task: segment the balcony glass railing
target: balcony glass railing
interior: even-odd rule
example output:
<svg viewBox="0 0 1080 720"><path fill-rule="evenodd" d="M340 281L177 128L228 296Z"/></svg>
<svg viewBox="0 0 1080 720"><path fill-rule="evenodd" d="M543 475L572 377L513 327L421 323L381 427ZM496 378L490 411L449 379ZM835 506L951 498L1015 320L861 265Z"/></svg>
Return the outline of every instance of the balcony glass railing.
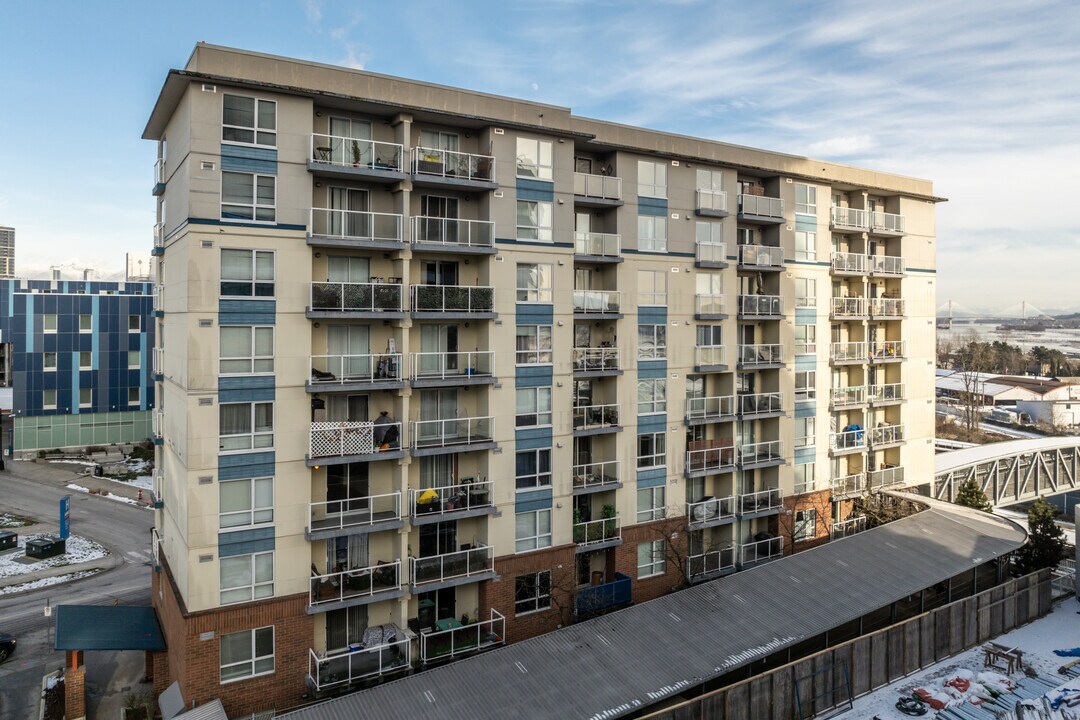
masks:
<svg viewBox="0 0 1080 720"><path fill-rule="evenodd" d="M862 209L834 206L831 209L831 222L834 227L838 227L865 230L869 229L870 225L869 211Z"/></svg>
<svg viewBox="0 0 1080 720"><path fill-rule="evenodd" d="M865 386L853 386L849 387L831 388L831 402L834 408L863 404L867 401L867 390Z"/></svg>
<svg viewBox="0 0 1080 720"><path fill-rule="evenodd" d="M494 311L494 288L489 286L417 285L412 287L412 312L464 312L489 313Z"/></svg>
<svg viewBox="0 0 1080 720"><path fill-rule="evenodd" d="M831 259L831 267L832 271L837 273L858 274L860 275L867 274L868 270L867 256L859 253L839 252L833 252Z"/></svg>
<svg viewBox="0 0 1080 720"><path fill-rule="evenodd" d="M739 545L740 563L744 565L783 556L784 539L781 537L776 537L754 542Z"/></svg>
<svg viewBox="0 0 1080 720"><path fill-rule="evenodd" d="M388 563L379 563L373 566L352 568L333 572L322 575L314 575L310 577L309 605L315 607L321 605L343 602L372 596L380 593L397 589L401 585L400 577L401 563L399 559Z"/></svg>
<svg viewBox="0 0 1080 720"><path fill-rule="evenodd" d="M588 430L612 427L617 427L619 424L620 404L604 404L602 405L575 406L572 411L573 430Z"/></svg>
<svg viewBox="0 0 1080 720"><path fill-rule="evenodd" d="M686 402L686 417L687 421L706 420L714 420L733 417L735 413L735 396L727 396L699 397L687 397Z"/></svg>
<svg viewBox="0 0 1080 720"><path fill-rule="evenodd" d="M754 345L739 345L738 350L738 364L747 367L757 365L763 365L778 364L783 362L783 349L781 344L756 344Z"/></svg>
<svg viewBox="0 0 1080 720"><path fill-rule="evenodd" d="M856 361L865 362L869 359L868 352L868 346L866 342L838 342L830 344L830 360L836 362Z"/></svg>
<svg viewBox="0 0 1080 720"><path fill-rule="evenodd" d="M619 483L619 460L575 465L573 469L573 488L578 489L600 487Z"/></svg>
<svg viewBox="0 0 1080 720"><path fill-rule="evenodd" d="M699 189L696 191L697 209L718 212L728 212L728 203L727 192L720 190L711 190Z"/></svg>
<svg viewBox="0 0 1080 720"><path fill-rule="evenodd" d="M313 311L366 312L402 312L404 308L403 302L404 294L402 284L376 283L312 282L310 286L310 306Z"/></svg>
<svg viewBox="0 0 1080 720"><path fill-rule="evenodd" d="M873 274L877 276L904 276L906 268L905 260L903 257L889 256L870 256L870 269Z"/></svg>
<svg viewBox="0 0 1080 720"><path fill-rule="evenodd" d="M361 242L403 242L403 217L398 214L393 214L317 208L312 208L310 212L309 231L313 236L328 237Z"/></svg>
<svg viewBox="0 0 1080 720"><path fill-rule="evenodd" d="M159 248L163 248L165 239L164 223L160 222L154 225L153 237L154 241L154 247Z"/></svg>
<svg viewBox="0 0 1080 720"><path fill-rule="evenodd" d="M483 509L493 507L493 481L482 481L435 487L409 490L409 512L414 517L421 516L444 515L450 513Z"/></svg>
<svg viewBox="0 0 1080 720"><path fill-rule="evenodd" d="M739 415L747 416L778 413L783 411L783 394L779 392L772 392L768 393L745 394L737 396Z"/></svg>
<svg viewBox="0 0 1080 720"><path fill-rule="evenodd" d="M905 440L905 427L901 424L895 424L891 425L880 425L869 429L871 446L877 447L878 446L898 444Z"/></svg>
<svg viewBox="0 0 1080 720"><path fill-rule="evenodd" d="M494 571L494 558L491 546L479 544L477 546L453 552L430 556L409 558L411 582L415 585L437 583L489 573Z"/></svg>
<svg viewBox="0 0 1080 720"><path fill-rule="evenodd" d="M308 518L308 531L320 531L324 530L335 531L350 528L369 526L382 522L397 520L401 518L401 492L394 492L385 494L371 495L309 503Z"/></svg>
<svg viewBox="0 0 1080 720"><path fill-rule="evenodd" d="M157 158L154 164L154 183L160 185L166 183L166 164L164 158Z"/></svg>
<svg viewBox="0 0 1080 720"><path fill-rule="evenodd" d="M735 569L736 547L728 547L688 556L687 573L691 580L731 570Z"/></svg>
<svg viewBox="0 0 1080 720"><path fill-rule="evenodd" d="M622 181L621 177L574 172L574 194L578 196L612 200L622 200Z"/></svg>
<svg viewBox="0 0 1080 720"><path fill-rule="evenodd" d="M895 466L871 471L867 473L867 487L871 490L904 484L904 468L901 466Z"/></svg>
<svg viewBox="0 0 1080 720"><path fill-rule="evenodd" d="M766 295L738 295L739 315L745 315L775 317L782 317L784 313L784 304L782 296Z"/></svg>
<svg viewBox="0 0 1080 720"><path fill-rule="evenodd" d="M164 362L164 349L160 347L154 347L152 350L152 373L155 375L159 375L163 374Z"/></svg>
<svg viewBox="0 0 1080 720"><path fill-rule="evenodd" d="M830 434L830 448L837 451L858 450L865 449L867 440L865 429L854 429Z"/></svg>
<svg viewBox="0 0 1080 720"><path fill-rule="evenodd" d="M491 442L493 417L487 416L421 421L414 421L410 423L412 446L418 449L436 447L443 447Z"/></svg>
<svg viewBox="0 0 1080 720"><path fill-rule="evenodd" d="M572 349L573 370L577 372L591 372L613 370L618 370L620 366L620 355L619 348L613 347L581 347Z"/></svg>
<svg viewBox="0 0 1080 720"><path fill-rule="evenodd" d="M311 158L313 162L339 166L401 172L404 155L403 145L355 138L314 133L311 137Z"/></svg>
<svg viewBox="0 0 1080 720"><path fill-rule="evenodd" d="M449 379L475 377L493 377L494 355L493 351L471 351L469 352L429 352L411 353L411 377L418 380L433 379Z"/></svg>
<svg viewBox="0 0 1080 720"><path fill-rule="evenodd" d="M903 317L905 313L904 300L899 298L876 298L872 300L870 308L870 314L874 317L878 318L883 317Z"/></svg>
<svg viewBox="0 0 1080 720"><path fill-rule="evenodd" d="M505 616L492 608L489 612L489 618L485 620L457 626L439 630L421 632L419 639L420 657L422 663L447 660L502 644L505 639Z"/></svg>
<svg viewBox="0 0 1080 720"><path fill-rule="evenodd" d="M739 463L745 465L766 462L773 462L783 459L783 446L782 441L778 440L744 444L738 447L738 451Z"/></svg>
<svg viewBox="0 0 1080 720"><path fill-rule="evenodd" d="M726 296L717 294L697 294L695 298L695 314L704 315L710 314L715 315L722 315L726 313Z"/></svg>
<svg viewBox="0 0 1080 720"><path fill-rule="evenodd" d="M687 516L690 524L700 524L734 518L736 513L736 498L731 496L717 498L711 497L697 502L687 503Z"/></svg>
<svg viewBox="0 0 1080 720"><path fill-rule="evenodd" d="M494 248L494 223L489 221L419 216L413 216L412 221L412 242L445 246L451 250L459 247L482 248Z"/></svg>
<svg viewBox="0 0 1080 720"><path fill-rule="evenodd" d="M845 538L863 531L867 528L867 516L856 516L832 524L830 532L830 540L836 540Z"/></svg>
<svg viewBox="0 0 1080 720"><path fill-rule="evenodd" d="M573 524L573 537L576 544L584 546L609 542L619 540L621 536L620 516L616 514L614 517L597 519Z"/></svg>
<svg viewBox="0 0 1080 720"><path fill-rule="evenodd" d="M575 231L575 254L605 257L619 257L621 250L621 235L614 233L606 233Z"/></svg>
<svg viewBox="0 0 1080 720"><path fill-rule="evenodd" d="M495 177L495 157L433 148L415 147L412 151L412 173L419 175L475 181L492 182Z"/></svg>
<svg viewBox="0 0 1080 720"><path fill-rule="evenodd" d="M830 299L830 308L831 314L835 317L865 318L868 314L868 306L867 299L862 297L834 297Z"/></svg>
<svg viewBox="0 0 1080 720"><path fill-rule="evenodd" d="M735 463L735 449L733 445L688 450L686 454L686 470L691 473L698 472L720 472L731 470Z"/></svg>
<svg viewBox="0 0 1080 720"><path fill-rule="evenodd" d="M884 402L901 401L905 399L905 387L903 383L890 383L870 386L868 389L868 397L871 402Z"/></svg>
<svg viewBox="0 0 1080 720"><path fill-rule="evenodd" d="M311 423L309 438L309 458L341 457L378 454L376 453L400 449L401 445L401 422L382 423L345 421L322 421Z"/></svg>
<svg viewBox="0 0 1080 720"><path fill-rule="evenodd" d="M783 248L757 245L739 245L739 261L740 265L766 268L769 267L778 268L783 266L784 256Z"/></svg>
<svg viewBox="0 0 1080 720"><path fill-rule="evenodd" d="M156 438L163 438L163 410L159 408L155 408L152 412L152 435Z"/></svg>
<svg viewBox="0 0 1080 720"><path fill-rule="evenodd" d="M749 514L777 510L783 507L783 496L780 488L771 488L750 493L740 494L738 498L738 513L743 514Z"/></svg>
<svg viewBox="0 0 1080 720"><path fill-rule="evenodd" d="M832 479L830 485L831 490L834 495L843 496L858 494L864 490L865 484L865 475L862 473L854 473L845 476Z"/></svg>
<svg viewBox="0 0 1080 720"><path fill-rule="evenodd" d="M721 345L712 345L708 346L695 346L695 364L702 367L713 366L721 366L726 365L726 359L725 346Z"/></svg>
<svg viewBox="0 0 1080 720"><path fill-rule="evenodd" d="M905 216L897 214L882 212L872 212L872 229L889 232L901 233L905 232L906 222Z"/></svg>
<svg viewBox="0 0 1080 720"><path fill-rule="evenodd" d="M739 194L739 211L744 214L775 218L784 218L784 204L782 199L763 196L746 194Z"/></svg>
<svg viewBox="0 0 1080 720"><path fill-rule="evenodd" d="M335 687L345 687L359 681L403 670L411 666L411 639L398 629L391 640L385 640L379 644L327 653L319 653L309 649L309 671L308 676L317 691Z"/></svg>
<svg viewBox="0 0 1080 720"><path fill-rule="evenodd" d="M402 356L399 352L388 354L344 355L318 355L310 356L310 381L312 385L322 385L331 386L336 384L359 383L382 381L399 381L402 377Z"/></svg>
<svg viewBox="0 0 1080 720"><path fill-rule="evenodd" d="M152 289L152 309L156 312L163 312L164 308L164 294L165 296L164 286L160 284L155 284Z"/></svg>
<svg viewBox="0 0 1080 720"><path fill-rule="evenodd" d="M599 290L573 290L573 304L574 312L587 314L594 313L618 313L620 309L621 293L617 291Z"/></svg>
<svg viewBox="0 0 1080 720"><path fill-rule="evenodd" d="M869 348L869 357L876 361L902 359L905 354L905 341L880 341L872 344Z"/></svg>
<svg viewBox="0 0 1080 720"><path fill-rule="evenodd" d="M724 263L727 261L726 243L709 243L697 242L695 245L695 258L697 262Z"/></svg>

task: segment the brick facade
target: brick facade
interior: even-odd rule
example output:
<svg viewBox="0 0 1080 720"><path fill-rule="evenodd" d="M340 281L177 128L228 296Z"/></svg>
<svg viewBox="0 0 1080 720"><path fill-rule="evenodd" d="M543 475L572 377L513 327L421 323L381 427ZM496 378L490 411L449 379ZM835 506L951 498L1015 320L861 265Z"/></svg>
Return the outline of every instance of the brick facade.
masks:
<svg viewBox="0 0 1080 720"><path fill-rule="evenodd" d="M507 642L518 642L554 630L571 621L574 586L575 564L575 554L573 544L520 555L505 556L495 559L496 579L482 585L480 591L480 604L485 615L489 607L506 616ZM515 614L515 579L519 576L545 571L550 570L552 579L552 597L550 609L525 613L519 616Z"/></svg>
<svg viewBox="0 0 1080 720"><path fill-rule="evenodd" d="M828 542L832 525L832 502L831 489L812 493L807 493L784 499L785 512L779 516L777 525L780 536L784 538L785 554L806 550ZM815 532L813 538L796 542L794 538L795 522L795 513L810 509L816 510Z"/></svg>
<svg viewBox="0 0 1080 720"><path fill-rule="evenodd" d="M635 604L640 604L667 594L686 585L685 567L686 547L685 517L670 519L624 527L622 531L623 544L615 548L615 571L632 578L632 596ZM664 574L638 580L638 547L640 543L651 542L663 539L665 543L666 568Z"/></svg>

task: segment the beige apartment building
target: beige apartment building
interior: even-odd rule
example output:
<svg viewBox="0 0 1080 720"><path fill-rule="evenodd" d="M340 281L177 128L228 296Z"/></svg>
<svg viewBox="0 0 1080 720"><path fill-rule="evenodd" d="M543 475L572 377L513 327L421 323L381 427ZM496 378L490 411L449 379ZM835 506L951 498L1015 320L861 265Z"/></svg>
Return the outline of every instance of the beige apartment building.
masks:
<svg viewBox="0 0 1080 720"><path fill-rule="evenodd" d="M154 670L159 687L178 679L187 702L223 698L230 715L290 707L510 642L754 565L859 529L850 500L871 489L929 478L933 467L935 202L931 182L578 117L564 108L199 43L184 70L170 71L143 137L157 141L155 254L158 262L155 438L158 443L154 597L169 648Z"/></svg>

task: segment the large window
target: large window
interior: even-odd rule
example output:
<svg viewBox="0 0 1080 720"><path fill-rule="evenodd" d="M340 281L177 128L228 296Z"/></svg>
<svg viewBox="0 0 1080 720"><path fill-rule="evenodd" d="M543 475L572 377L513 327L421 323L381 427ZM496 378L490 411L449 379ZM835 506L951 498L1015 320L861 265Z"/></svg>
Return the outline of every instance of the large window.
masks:
<svg viewBox="0 0 1080 720"><path fill-rule="evenodd" d="M642 488L637 490L637 522L648 522L663 519L665 515L665 487L661 486Z"/></svg>
<svg viewBox="0 0 1080 720"><path fill-rule="evenodd" d="M793 537L793 542L800 542L814 539L816 536L816 509L806 509L804 510L796 511L794 520Z"/></svg>
<svg viewBox="0 0 1080 720"><path fill-rule="evenodd" d="M273 478L256 478L219 482L219 527L225 529L272 523L274 519L273 500Z"/></svg>
<svg viewBox="0 0 1080 720"><path fill-rule="evenodd" d="M666 359L666 325L638 324L638 359Z"/></svg>
<svg viewBox="0 0 1080 720"><path fill-rule="evenodd" d="M705 221L697 221L695 238L697 243L702 244L721 244L724 242L723 237L723 224L719 222Z"/></svg>
<svg viewBox="0 0 1080 720"><path fill-rule="evenodd" d="M553 269L551 264L518 263L517 268L517 302L532 303L552 303L552 291Z"/></svg>
<svg viewBox="0 0 1080 720"><path fill-rule="evenodd" d="M87 370L92 369L92 351L79 351L79 370Z"/></svg>
<svg viewBox="0 0 1080 720"><path fill-rule="evenodd" d="M637 549L638 560L637 565L637 575L639 579L661 575L665 572L665 544L662 539L638 544Z"/></svg>
<svg viewBox="0 0 1080 720"><path fill-rule="evenodd" d="M534 240L544 242L553 242L553 221L552 202L518 200L517 205L517 240Z"/></svg>
<svg viewBox="0 0 1080 720"><path fill-rule="evenodd" d="M223 375L243 374L244 375L270 373L274 372L274 326L221 326L220 331L219 373Z"/></svg>
<svg viewBox="0 0 1080 720"><path fill-rule="evenodd" d="M79 315L79 333L92 333L93 329L93 319L92 315L86 314Z"/></svg>
<svg viewBox="0 0 1080 720"><path fill-rule="evenodd" d="M795 495L816 491L815 463L808 463L794 466L794 493Z"/></svg>
<svg viewBox="0 0 1080 720"><path fill-rule="evenodd" d="M129 387L127 390L127 400L129 405L137 405L141 404L141 387Z"/></svg>
<svg viewBox="0 0 1080 720"><path fill-rule="evenodd" d="M57 391L54 389L46 389L42 391L42 406L44 410L55 410L57 407Z"/></svg>
<svg viewBox="0 0 1080 720"><path fill-rule="evenodd" d="M639 469L662 467L666 466L666 437L664 431L655 433L638 434L637 465Z"/></svg>
<svg viewBox="0 0 1080 720"><path fill-rule="evenodd" d="M795 278L795 306L798 308L816 308L816 279L810 278Z"/></svg>
<svg viewBox="0 0 1080 720"><path fill-rule="evenodd" d="M271 175L231 172L222 172L221 189L221 219L226 220L244 220L262 222L274 222L276 218L276 177Z"/></svg>
<svg viewBox="0 0 1080 720"><path fill-rule="evenodd" d="M638 215L638 250L649 252L667 252L667 221L666 217Z"/></svg>
<svg viewBox="0 0 1080 720"><path fill-rule="evenodd" d="M142 361L141 351L137 350L129 350L127 354L127 365L129 369L137 369L141 367Z"/></svg>
<svg viewBox="0 0 1080 720"><path fill-rule="evenodd" d="M88 408L92 406L92 388L79 388L79 408Z"/></svg>
<svg viewBox="0 0 1080 720"><path fill-rule="evenodd" d="M270 251L223 249L221 253L221 274L220 293L221 297L274 297L275 262L274 253Z"/></svg>
<svg viewBox="0 0 1080 720"><path fill-rule="evenodd" d="M638 306L667 306L667 271L638 270Z"/></svg>
<svg viewBox="0 0 1080 720"><path fill-rule="evenodd" d="M129 332L137 332L141 331L141 315L129 315L128 328Z"/></svg>
<svg viewBox="0 0 1080 720"><path fill-rule="evenodd" d="M545 509L529 512L517 513L515 517L515 552L524 552L552 546L551 509Z"/></svg>
<svg viewBox="0 0 1080 720"><path fill-rule="evenodd" d="M269 626L235 633L223 634L220 641L220 681L224 683L244 678L268 674L274 672L274 626Z"/></svg>
<svg viewBox="0 0 1080 720"><path fill-rule="evenodd" d="M44 371L57 371L58 353L49 351L51 352L44 352L43 355L42 366Z"/></svg>
<svg viewBox="0 0 1080 720"><path fill-rule="evenodd" d="M258 402L254 403L224 403L219 406L220 425L219 434L219 450L224 451L240 451L273 447L273 417L274 411L272 402Z"/></svg>
<svg viewBox="0 0 1080 720"><path fill-rule="evenodd" d="M800 231L795 231L795 260L808 261L816 261L816 232Z"/></svg>
<svg viewBox="0 0 1080 720"><path fill-rule="evenodd" d="M520 365L533 364L552 364L552 325L518 325L516 331L516 364Z"/></svg>
<svg viewBox="0 0 1080 720"><path fill-rule="evenodd" d="M638 415L666 412L666 379L639 379L637 393Z"/></svg>
<svg viewBox="0 0 1080 720"><path fill-rule="evenodd" d="M812 355L816 354L816 325L810 324L795 324L795 345L794 350L796 355Z"/></svg>
<svg viewBox="0 0 1080 720"><path fill-rule="evenodd" d="M714 170L698 169L696 172L696 186L698 190L713 192L718 192L722 190L722 171Z"/></svg>
<svg viewBox="0 0 1080 720"><path fill-rule="evenodd" d="M667 198L667 164L638 160L638 195L642 197L659 198Z"/></svg>
<svg viewBox="0 0 1080 720"><path fill-rule="evenodd" d="M813 447L815 445L816 423L814 417L795 417L795 439L794 444L795 448Z"/></svg>
<svg viewBox="0 0 1080 720"><path fill-rule="evenodd" d="M551 571L542 571L537 573L533 573L515 578L515 614L518 615L547 609L551 607Z"/></svg>
<svg viewBox="0 0 1080 720"><path fill-rule="evenodd" d="M796 203L795 212L801 214L817 215L816 196L817 187L803 184L795 184L795 201Z"/></svg>
<svg viewBox="0 0 1080 720"><path fill-rule="evenodd" d="M517 176L545 180L553 180L553 161L552 142L536 139L518 137L517 142Z"/></svg>
<svg viewBox="0 0 1080 720"><path fill-rule="evenodd" d="M552 388L548 387L526 388L517 388L516 393L516 427L548 426L552 424Z"/></svg>
<svg viewBox="0 0 1080 720"><path fill-rule="evenodd" d="M264 552L220 558L220 604L226 604L249 601L273 596L274 564L273 552Z"/></svg>
<svg viewBox="0 0 1080 720"><path fill-rule="evenodd" d="M225 94L223 100L222 141L233 143L258 145L276 147L276 102L244 96Z"/></svg>
<svg viewBox="0 0 1080 720"><path fill-rule="evenodd" d="M795 371L795 400L799 401L816 399L816 371Z"/></svg>
<svg viewBox="0 0 1080 720"><path fill-rule="evenodd" d="M57 331L57 314L44 314L42 317L43 333L48 334L55 334Z"/></svg>
<svg viewBox="0 0 1080 720"><path fill-rule="evenodd" d="M698 324L696 327L696 345L702 347L723 346L722 333L722 325L718 324L708 325Z"/></svg>
<svg viewBox="0 0 1080 720"><path fill-rule="evenodd" d="M552 483L551 458L551 448L546 448L520 451L516 452L516 473L515 484L517 490L529 490L544 487L550 487Z"/></svg>

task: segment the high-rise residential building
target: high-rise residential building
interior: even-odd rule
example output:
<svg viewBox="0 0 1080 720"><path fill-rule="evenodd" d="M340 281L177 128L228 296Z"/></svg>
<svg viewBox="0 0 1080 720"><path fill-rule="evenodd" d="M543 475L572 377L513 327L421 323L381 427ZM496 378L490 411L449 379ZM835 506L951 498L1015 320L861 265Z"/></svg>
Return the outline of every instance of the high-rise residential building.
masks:
<svg viewBox="0 0 1080 720"><path fill-rule="evenodd" d="M0 226L0 278L13 278L15 274L15 228Z"/></svg>
<svg viewBox="0 0 1080 720"><path fill-rule="evenodd" d="M159 686L178 680L186 702L223 698L230 715L291 706L422 666L442 662L746 568L859 528L849 517L852 498L870 489L932 476L935 196L929 181L573 116L570 109L199 43L185 68L169 73L143 136L159 143L154 186L161 367L157 429L160 500L156 515L154 597L169 648L154 670Z"/></svg>

